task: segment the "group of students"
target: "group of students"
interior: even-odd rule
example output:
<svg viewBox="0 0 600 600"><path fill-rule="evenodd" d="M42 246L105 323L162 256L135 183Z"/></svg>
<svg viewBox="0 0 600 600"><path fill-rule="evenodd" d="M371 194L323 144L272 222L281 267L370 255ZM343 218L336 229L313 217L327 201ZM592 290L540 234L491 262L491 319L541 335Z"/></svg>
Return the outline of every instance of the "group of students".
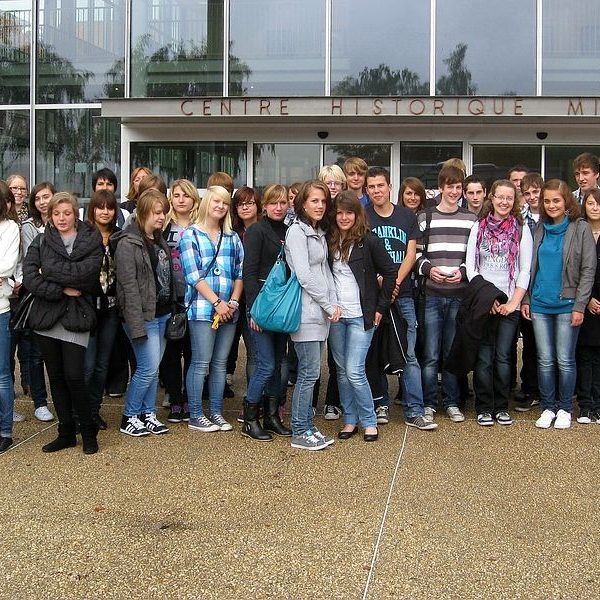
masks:
<svg viewBox="0 0 600 600"><path fill-rule="evenodd" d="M132 350L132 370L119 431L136 438L170 431L156 416L159 371L170 402L168 423L187 422L189 429L204 432L233 430L222 411L229 358L242 336L247 350L247 388L240 417L242 435L261 442L288 436L294 449L322 450L335 442L313 422L322 355L327 342L330 374L324 417L345 419L337 437L346 441L362 430L365 442L378 440L378 425L389 422L387 373L400 373L398 400L403 406L406 425L434 431L441 372L441 404L451 421L462 422L466 374L472 369L477 422L483 426L512 424L508 406L515 379L515 346L519 329L524 336L521 411L542 403L537 428L567 428L571 425L572 399L577 387L580 423L600 422L598 327L600 320L600 278L596 272L600 221L599 159L586 153L573 161L580 189L573 195L565 183L516 167L486 190L484 181L466 176L462 160L449 160L438 173L439 195L430 198L418 178L404 179L394 204L388 171L356 157L322 169L317 180L290 185L270 184L261 195L245 185L234 192L232 177L220 172L211 175L202 199L192 181L177 179L168 190L163 180L143 166L132 171L127 203L120 205L115 195L118 180L108 168L95 173L90 203L83 211L72 193L57 192L49 181L35 185L28 197L26 181L17 175L0 184L0 325L6 333L0 346L0 453L11 447L14 412L14 372L10 364L17 346L22 376L35 404L35 417L52 421L45 394L44 363L58 420L58 437L42 448L47 453L75 446L80 432L84 454L98 452L97 430L107 428L100 412L116 338L124 333ZM283 258L301 286L301 327L290 336L261 329L249 313L272 267ZM26 331L10 332L11 303L32 302ZM165 332L172 313L184 310L188 327L183 339L166 341ZM289 429L282 421L288 381L288 365L297 364Z"/></svg>

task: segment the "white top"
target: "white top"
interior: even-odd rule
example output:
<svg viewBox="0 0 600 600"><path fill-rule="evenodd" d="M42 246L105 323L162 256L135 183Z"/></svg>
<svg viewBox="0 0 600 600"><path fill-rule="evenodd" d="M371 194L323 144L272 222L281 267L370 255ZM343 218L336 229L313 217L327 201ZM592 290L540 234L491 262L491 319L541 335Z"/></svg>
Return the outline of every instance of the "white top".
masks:
<svg viewBox="0 0 600 600"><path fill-rule="evenodd" d="M353 318L362 317L362 310L360 302L360 294L359 287L353 274L347 262L338 259L334 260L332 269L335 285L338 304L342 310L342 318Z"/></svg>
<svg viewBox="0 0 600 600"><path fill-rule="evenodd" d="M10 308L9 296L13 293L13 283L8 279L13 277L20 255L20 232L17 223L10 219L6 219L0 222L0 277L2 282L0 286L0 314L8 312Z"/></svg>
<svg viewBox="0 0 600 600"><path fill-rule="evenodd" d="M506 293L510 300L516 287L527 289L529 284L532 255L533 241L529 227L525 226L521 228L521 237L513 281L509 281L508 255L503 253L498 256L492 257L484 240L480 249L479 269L475 270L475 254L479 225L477 221L470 232L467 246L466 261L466 267L467 277L470 282L478 274L501 290Z"/></svg>

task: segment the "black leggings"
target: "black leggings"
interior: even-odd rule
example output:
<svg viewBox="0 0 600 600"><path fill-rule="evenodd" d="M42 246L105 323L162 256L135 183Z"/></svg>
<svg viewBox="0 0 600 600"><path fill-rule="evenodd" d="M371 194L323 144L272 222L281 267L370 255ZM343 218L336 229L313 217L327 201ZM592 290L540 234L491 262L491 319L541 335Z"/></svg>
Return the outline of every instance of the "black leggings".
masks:
<svg viewBox="0 0 600 600"><path fill-rule="evenodd" d="M35 333L35 339L42 354L45 362L53 400L59 421L58 430L60 436L66 437L73 436L75 432L74 412L78 417L82 431L92 427L92 421L89 397L85 383L84 374L85 370L84 366L86 347Z"/></svg>

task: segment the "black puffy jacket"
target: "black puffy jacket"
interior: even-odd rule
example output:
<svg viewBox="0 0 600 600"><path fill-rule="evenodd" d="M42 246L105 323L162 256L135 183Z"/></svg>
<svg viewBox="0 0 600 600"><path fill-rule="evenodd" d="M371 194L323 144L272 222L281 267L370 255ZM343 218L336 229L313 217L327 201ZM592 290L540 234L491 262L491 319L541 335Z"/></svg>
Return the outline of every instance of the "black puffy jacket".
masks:
<svg viewBox="0 0 600 600"><path fill-rule="evenodd" d="M42 331L50 329L59 321L70 331L88 331L93 328L95 322L92 297L97 288L103 253L101 235L95 227L85 222L77 221L77 232L71 255L67 252L59 232L50 223L46 227L45 232L37 236L30 245L23 264L23 282L26 289L35 295L34 305L29 317L28 325L33 329ZM67 286L83 292L80 297L67 296L63 291Z"/></svg>

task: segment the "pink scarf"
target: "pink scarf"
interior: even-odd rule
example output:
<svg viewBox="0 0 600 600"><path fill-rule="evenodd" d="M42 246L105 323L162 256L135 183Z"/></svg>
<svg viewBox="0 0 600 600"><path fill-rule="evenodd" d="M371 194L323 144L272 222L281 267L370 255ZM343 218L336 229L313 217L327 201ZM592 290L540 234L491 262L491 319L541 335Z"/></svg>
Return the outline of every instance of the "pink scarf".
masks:
<svg viewBox="0 0 600 600"><path fill-rule="evenodd" d="M507 254L508 258L509 272L509 281L511 288L513 283L520 242L520 227L518 222L514 215L510 215L504 219L496 219L491 213L479 220L479 227L477 237L475 260L475 264L476 270L479 270L480 260L480 250L481 244L484 239L488 242L489 249L492 256L498 256L502 254Z"/></svg>

